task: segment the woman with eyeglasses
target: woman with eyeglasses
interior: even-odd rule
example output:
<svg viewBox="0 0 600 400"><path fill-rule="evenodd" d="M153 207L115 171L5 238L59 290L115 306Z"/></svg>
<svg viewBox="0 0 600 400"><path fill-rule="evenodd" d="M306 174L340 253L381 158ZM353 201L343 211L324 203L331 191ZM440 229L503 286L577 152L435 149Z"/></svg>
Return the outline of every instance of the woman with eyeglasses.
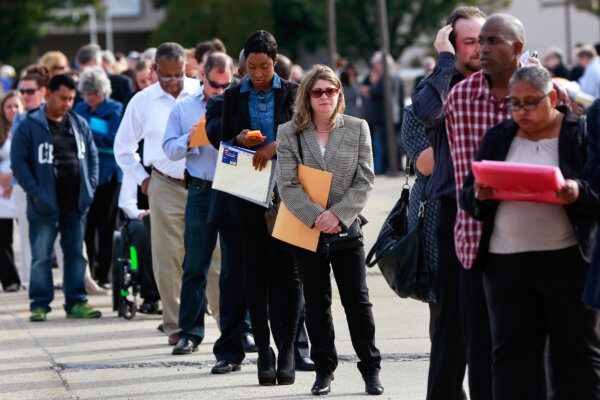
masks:
<svg viewBox="0 0 600 400"><path fill-rule="evenodd" d="M44 65L36 64L27 67L22 73L18 85L18 89L23 98L26 111L33 110L41 106L45 102L46 88L50 79L48 70ZM15 180L13 183L13 195L16 211L16 216L19 230L21 262L21 281L24 285L28 285L30 276L31 262L31 251L29 239L29 225L26 213L27 196L25 192ZM23 112L16 115L12 123L11 132L15 132L17 127L25 118L26 114Z"/></svg>
<svg viewBox="0 0 600 400"><path fill-rule="evenodd" d="M321 232L321 240L324 234L336 234L356 223L362 225L367 222L361 214L374 184L373 160L369 127L365 120L343 115L345 104L341 82L330 67L317 64L304 78L298 90L293 119L278 129L277 168L277 182L283 202L294 215L310 228L317 227ZM311 391L313 395L329 394L334 372L338 362L334 339L335 335L331 311L332 292L330 270L333 270L348 324L353 346L359 359L358 367L365 382L367 393L379 396L384 392L379 380L381 357L375 343L375 325L366 280L365 254L362 242L357 242L351 247L329 251L320 245L315 253L292 245L292 253L299 266L303 280L306 303L306 323L311 344L311 357L315 364L316 378ZM298 180L298 164L333 173L326 209L311 201Z"/></svg>
<svg viewBox="0 0 600 400"><path fill-rule="evenodd" d="M20 289L21 283L14 261L13 244L13 220L16 215L16 210L12 193L12 172L10 166L10 149L11 139L10 132L15 116L25 111L25 107L23 99L19 91L14 90L10 90L3 95L0 100L0 216L0 281L5 292L13 292Z"/></svg>
<svg viewBox="0 0 600 400"><path fill-rule="evenodd" d="M514 117L491 128L483 139L475 160L491 160L559 167L565 179L565 185L553 194L565 204L553 204L524 201L502 201L491 199L496 190L478 183L470 172L460 195L460 205L474 218L483 222L483 232L477 256L481 261L487 306L489 311L493 345L493 392L495 400L536 398L543 385L540 368L547 339L549 344L549 361L546 365L546 375L552 378L548 385L557 399L599 399L600 392L600 311L584 305L581 299L595 241L600 204L599 195L583 177L586 160L585 133L580 131L578 117L564 107L557 108L557 95L549 72L539 65L528 65L516 70L509 83L510 99L508 104Z"/></svg>

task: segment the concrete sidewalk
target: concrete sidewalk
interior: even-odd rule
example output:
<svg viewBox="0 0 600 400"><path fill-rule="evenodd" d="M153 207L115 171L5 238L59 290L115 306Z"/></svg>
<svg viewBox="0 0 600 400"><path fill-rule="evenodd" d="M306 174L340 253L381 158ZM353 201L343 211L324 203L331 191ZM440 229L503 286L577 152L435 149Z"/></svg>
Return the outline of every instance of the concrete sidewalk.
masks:
<svg viewBox="0 0 600 400"><path fill-rule="evenodd" d="M119 318L112 308L110 296L90 296L89 303L103 312L102 318L94 320L67 320L62 309L62 292L57 289L52 311L44 323L30 323L27 292L0 293L0 399L164 399L170 397L181 399L244 399L315 398L309 394L315 373L298 371L295 385L262 387L257 384L256 353L249 354L240 372L223 375L211 375L210 369L214 362L212 348L218 336L218 328L211 316L206 318L206 336L197 353L184 356L173 356L166 337L156 330L161 317L138 314L130 321ZM377 330L377 344L383 355L381 380L386 392L379 398L396 399L425 399L430 345L428 335L429 310L426 304L398 298L388 287L377 268L368 271L368 281ZM333 312L336 331L336 340L340 361L329 397L347 399L365 395L363 382L356 367L356 357L352 348L343 310L335 286ZM385 217L399 196L404 179L378 177L375 189L365 211L369 224L365 226L366 250L370 249Z"/></svg>

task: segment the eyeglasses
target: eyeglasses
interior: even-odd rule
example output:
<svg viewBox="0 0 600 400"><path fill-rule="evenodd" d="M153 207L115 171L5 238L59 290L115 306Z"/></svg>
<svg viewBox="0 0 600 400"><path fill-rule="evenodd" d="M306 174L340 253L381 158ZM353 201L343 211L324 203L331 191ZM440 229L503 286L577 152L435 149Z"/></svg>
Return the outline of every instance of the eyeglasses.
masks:
<svg viewBox="0 0 600 400"><path fill-rule="evenodd" d="M325 89L323 89L319 88L310 90L310 94L313 98L317 99L321 97L325 93L327 97L332 97L338 94L339 93L339 89L334 87L329 87Z"/></svg>
<svg viewBox="0 0 600 400"><path fill-rule="evenodd" d="M223 84L219 84L207 78L206 79L207 81L212 88L217 89L221 89L219 88L225 89L229 88L231 86L231 82Z"/></svg>
<svg viewBox="0 0 600 400"><path fill-rule="evenodd" d="M19 89L20 93L24 95L31 95L35 94L36 91L40 89L38 88L34 89Z"/></svg>
<svg viewBox="0 0 600 400"><path fill-rule="evenodd" d="M170 82L172 81L181 82L184 80L185 76L177 77L165 77L161 76L160 72L157 69L157 74L160 80L164 82ZM183 73L182 71L182 75L184 75Z"/></svg>
<svg viewBox="0 0 600 400"><path fill-rule="evenodd" d="M551 93L549 92L540 97L536 102L528 103L524 103L522 104L518 103L514 103L509 99L507 106L512 112L517 112L523 109L527 111L532 111L536 109L537 107L542 101L545 98Z"/></svg>

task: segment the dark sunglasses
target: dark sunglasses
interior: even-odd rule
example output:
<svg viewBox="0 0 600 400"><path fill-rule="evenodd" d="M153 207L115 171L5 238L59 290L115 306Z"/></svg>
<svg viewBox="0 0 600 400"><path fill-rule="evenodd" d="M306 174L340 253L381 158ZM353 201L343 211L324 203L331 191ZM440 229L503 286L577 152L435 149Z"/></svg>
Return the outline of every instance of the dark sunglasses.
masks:
<svg viewBox="0 0 600 400"><path fill-rule="evenodd" d="M225 89L229 88L231 86L231 82L224 84L219 84L207 78L206 79L207 81L212 88L217 89L221 89L219 88Z"/></svg>
<svg viewBox="0 0 600 400"><path fill-rule="evenodd" d="M33 95L39 88L37 89L19 89L20 92L24 95Z"/></svg>
<svg viewBox="0 0 600 400"><path fill-rule="evenodd" d="M327 97L332 97L338 94L339 93L339 89L334 87L329 87L325 89L323 89L319 88L310 90L310 95L314 98L318 99L319 98L325 93Z"/></svg>

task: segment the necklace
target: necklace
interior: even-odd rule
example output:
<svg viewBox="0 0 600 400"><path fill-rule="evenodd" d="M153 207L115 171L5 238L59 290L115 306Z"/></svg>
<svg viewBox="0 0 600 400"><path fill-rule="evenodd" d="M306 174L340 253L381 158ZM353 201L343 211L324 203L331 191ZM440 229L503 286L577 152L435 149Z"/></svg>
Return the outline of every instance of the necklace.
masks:
<svg viewBox="0 0 600 400"><path fill-rule="evenodd" d="M315 127L315 131L318 133L330 133L330 130L329 129L325 130L321 130Z"/></svg>

